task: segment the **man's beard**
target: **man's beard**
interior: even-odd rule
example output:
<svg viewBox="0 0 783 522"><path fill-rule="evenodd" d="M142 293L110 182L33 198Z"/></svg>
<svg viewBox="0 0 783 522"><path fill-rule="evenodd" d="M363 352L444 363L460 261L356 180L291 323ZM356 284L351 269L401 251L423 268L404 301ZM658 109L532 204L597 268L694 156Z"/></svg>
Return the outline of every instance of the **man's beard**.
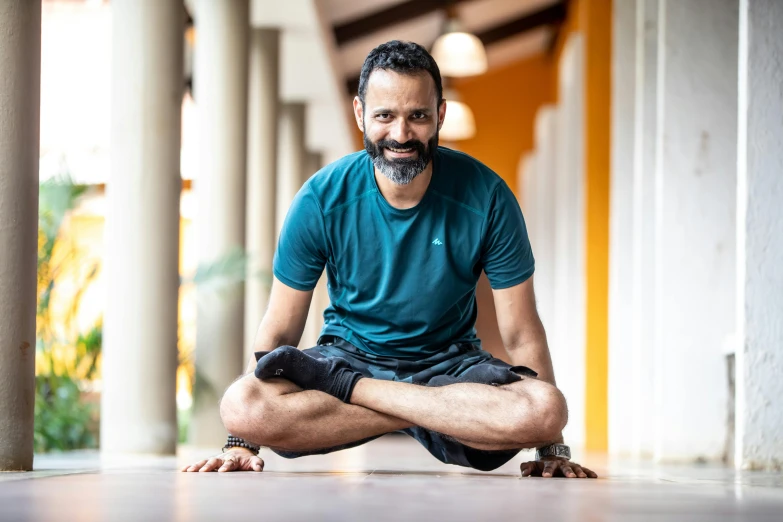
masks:
<svg viewBox="0 0 783 522"><path fill-rule="evenodd" d="M374 144L364 132L364 145L376 168L393 183L400 185L406 185L412 182L427 166L431 160L433 152L437 149L438 143L438 131L428 141L426 147L420 140L410 140L402 144L394 140L382 140ZM390 159L384 156L384 148L403 149L414 149L416 153L415 157Z"/></svg>

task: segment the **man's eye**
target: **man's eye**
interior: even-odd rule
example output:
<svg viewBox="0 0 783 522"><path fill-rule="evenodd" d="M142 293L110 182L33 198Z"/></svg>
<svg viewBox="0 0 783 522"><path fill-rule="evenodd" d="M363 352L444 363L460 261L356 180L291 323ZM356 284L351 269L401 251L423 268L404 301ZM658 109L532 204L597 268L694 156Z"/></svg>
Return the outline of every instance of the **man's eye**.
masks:
<svg viewBox="0 0 783 522"><path fill-rule="evenodd" d="M390 114L386 113L381 113L376 115L376 118L381 119L388 119L390 116Z"/></svg>
<svg viewBox="0 0 783 522"><path fill-rule="evenodd" d="M417 112L413 114L413 118L416 119L423 119L427 117L428 116L424 113L420 112Z"/></svg>

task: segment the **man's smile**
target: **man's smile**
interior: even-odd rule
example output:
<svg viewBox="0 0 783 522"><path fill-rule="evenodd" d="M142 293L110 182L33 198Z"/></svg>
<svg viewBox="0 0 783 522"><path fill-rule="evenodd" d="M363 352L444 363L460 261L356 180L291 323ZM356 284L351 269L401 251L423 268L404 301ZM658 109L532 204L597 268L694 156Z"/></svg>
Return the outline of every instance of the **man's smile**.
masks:
<svg viewBox="0 0 783 522"><path fill-rule="evenodd" d="M390 157L395 158L405 158L415 156L416 152L415 148L393 148L385 147L384 149Z"/></svg>

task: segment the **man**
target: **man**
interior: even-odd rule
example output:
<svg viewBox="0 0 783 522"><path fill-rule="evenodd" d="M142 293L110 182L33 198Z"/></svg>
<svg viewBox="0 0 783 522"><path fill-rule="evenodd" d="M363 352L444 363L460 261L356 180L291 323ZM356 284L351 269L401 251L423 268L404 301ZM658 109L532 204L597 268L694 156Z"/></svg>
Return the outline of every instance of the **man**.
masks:
<svg viewBox="0 0 783 522"><path fill-rule="evenodd" d="M246 374L229 387L221 402L221 417L230 435L223 454L187 467L183 471L261 471L264 463L257 455L260 445L288 458L331 452L361 444L390 432L403 431L416 439L441 461L482 470L493 470L510 460L523 448L539 448L542 457L522 465L522 475L596 477L594 472L570 462L560 434L567 421L566 402L556 386L544 330L536 311L533 284L534 263L522 215L513 193L493 171L465 154L438 147L438 133L446 113L439 68L426 50L416 44L392 41L373 49L364 63L353 111L367 150L347 156L321 170L304 185L293 202L282 230L274 262L274 279L269 306L256 336L257 353ZM514 367L482 350L474 328L476 316L475 288L482 269L492 285L501 335ZM313 289L326 267L331 301L318 347L297 351Z"/></svg>

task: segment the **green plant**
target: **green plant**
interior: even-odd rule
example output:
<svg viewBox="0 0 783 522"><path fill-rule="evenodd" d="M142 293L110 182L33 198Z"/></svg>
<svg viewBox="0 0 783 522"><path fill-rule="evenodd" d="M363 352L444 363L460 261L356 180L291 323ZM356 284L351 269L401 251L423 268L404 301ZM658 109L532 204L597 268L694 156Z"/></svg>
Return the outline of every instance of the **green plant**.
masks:
<svg viewBox="0 0 783 522"><path fill-rule="evenodd" d="M68 212L86 191L87 187L75 184L66 178L49 180L41 184L39 194L38 289L37 318L35 424L34 441L35 451L68 450L95 446L97 441L98 410L95 404L83 400L83 389L98 373L102 341L102 318L98 317L86 331L81 331L77 319L84 293L98 273L98 261L86 260L75 244L63 234L63 226ZM65 295L67 305L64 310L55 310L53 303L64 279L69 281L74 289Z"/></svg>
<svg viewBox="0 0 783 522"><path fill-rule="evenodd" d="M102 346L102 316L98 316L86 329L80 328L78 318L83 296L100 271L99 260L89 259L66 232L67 215L87 191L87 186L75 184L67 177L42 182L39 189L38 289L36 358L35 452L96 447L98 441L99 409L97 400L89 400L92 381L99 377ZM235 248L219 259L199 266L192 278L180 278L180 288L199 287L219 297L246 279L247 256L241 248ZM182 335L183 325L179 322L179 368L186 374L188 386L197 380L193 348ZM187 409L180 412L180 441L184 442L190 415ZM208 380L200 379L202 389L209 386ZM272 279L268 275L258 274L265 282Z"/></svg>
<svg viewBox="0 0 783 522"><path fill-rule="evenodd" d="M82 391L75 380L67 376L47 375L49 376L36 376L35 420L34 445L36 453L54 450L64 451L82 448L96 447L96 433L98 428L97 407L82 400Z"/></svg>

